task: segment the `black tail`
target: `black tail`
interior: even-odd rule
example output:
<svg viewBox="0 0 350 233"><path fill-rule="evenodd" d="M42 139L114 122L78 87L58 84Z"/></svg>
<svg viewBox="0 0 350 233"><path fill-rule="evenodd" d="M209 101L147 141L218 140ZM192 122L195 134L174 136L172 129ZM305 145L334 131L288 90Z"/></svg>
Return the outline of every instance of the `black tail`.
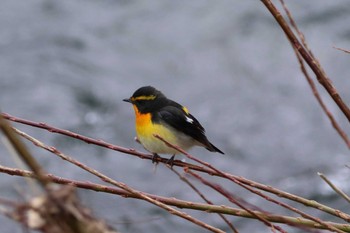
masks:
<svg viewBox="0 0 350 233"><path fill-rule="evenodd" d="M208 142L208 144L206 148L208 150L212 152L217 152L223 154L225 153L223 152L212 144L213 143Z"/></svg>

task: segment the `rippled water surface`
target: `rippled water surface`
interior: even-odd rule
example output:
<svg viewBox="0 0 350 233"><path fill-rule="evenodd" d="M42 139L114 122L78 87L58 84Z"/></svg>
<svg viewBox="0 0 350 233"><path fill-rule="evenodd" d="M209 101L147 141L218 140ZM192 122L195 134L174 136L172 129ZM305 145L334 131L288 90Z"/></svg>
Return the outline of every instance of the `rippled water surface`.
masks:
<svg viewBox="0 0 350 233"><path fill-rule="evenodd" d="M121 99L128 97L140 86L152 85L163 91L167 96L187 106L206 128L208 138L227 155L213 154L201 148L192 149L192 153L225 171L278 187L292 193L319 200L336 208L344 209L344 203L317 177L317 172L325 173L347 192L349 171L345 166L350 158L346 147L315 100L305 79L301 73L292 50L281 30L260 1L144 1L18 0L2 0L0 4L0 94L0 110L16 116L47 123L119 145L144 150L134 140L133 109ZM152 163L37 129L15 124L21 129L96 169L139 190L151 193L195 201L201 200L171 172L160 165L155 172ZM349 55L334 49L332 46L350 49L350 6L347 0L329 1L286 1L313 50L345 101L350 103ZM81 190L79 194L86 205L94 209L95 213L123 232L204 232L200 228L142 201L128 199ZM46 171L65 177L100 182L96 178L28 144ZM17 190L19 186L29 197L30 187L21 179L0 175L1 197L22 199ZM230 191L270 211L284 212L231 184L221 183ZM240 232L270 232L262 224L231 217ZM345 130L349 132L348 123L320 86L318 87L329 108ZM225 230L225 226L217 216L189 211L193 216ZM0 215L1 232L21 232L19 226ZM1 165L17 166L5 147L1 145ZM227 204L222 196L207 194L214 203Z"/></svg>

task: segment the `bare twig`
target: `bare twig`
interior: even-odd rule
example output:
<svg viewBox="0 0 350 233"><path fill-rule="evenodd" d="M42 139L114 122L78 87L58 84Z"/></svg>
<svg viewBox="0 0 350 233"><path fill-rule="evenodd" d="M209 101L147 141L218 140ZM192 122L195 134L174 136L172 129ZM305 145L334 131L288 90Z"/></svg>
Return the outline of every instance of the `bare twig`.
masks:
<svg viewBox="0 0 350 233"><path fill-rule="evenodd" d="M190 159L191 159L205 166L222 175L222 177L226 178L228 179L251 192L256 194L260 196L268 201L275 203L281 206L299 214L304 217L312 220L319 223L320 224L333 231L337 232L341 232L343 231L337 229L332 226L327 224L326 222L319 219L303 212L293 207L269 197L254 189L244 184L243 184L238 180L230 176L224 175L226 174L222 172L210 164L203 161L191 155L181 148L168 142L164 139L158 135L153 135L157 138L162 141L168 146L178 151L183 154Z"/></svg>
<svg viewBox="0 0 350 233"><path fill-rule="evenodd" d="M350 141L346 133L345 132L339 125L331 113L326 106L318 92L315 84L308 73L305 67L304 62L300 54L293 45L294 44L291 44L300 65L301 70L310 86L314 95L316 99L319 103L323 111L325 112L329 119L332 125L346 144L349 149L350 147ZM281 3L287 15L291 25L296 31L297 32L300 39L304 46L312 57L317 63L321 70L321 66L317 59L314 56L308 46L306 42L305 37L301 31L299 29L285 3L284 0L280 0ZM323 69L321 71L324 73Z"/></svg>
<svg viewBox="0 0 350 233"><path fill-rule="evenodd" d="M46 191L49 192L49 182L45 177L45 173L43 169L42 168L32 156L29 152L25 146L14 132L9 123L0 115L0 128L4 134L6 136L12 147L17 153L25 162L34 173L37 174L39 182Z"/></svg>
<svg viewBox="0 0 350 233"><path fill-rule="evenodd" d="M2 198L0 198L0 205L15 207L16 207L18 203L14 201L7 200ZM0 167L2 167L1 164ZM7 167L6 169L8 169Z"/></svg>
<svg viewBox="0 0 350 233"><path fill-rule="evenodd" d="M20 140L14 130L2 116L0 116L0 125L1 129L9 141L11 145L17 153L33 172L46 193L40 197L35 197L28 203L16 206L15 210L12 212L7 212L5 215L19 222L24 227L39 230L46 233L74 233L90 233L89 229L96 233L103 232L108 232L104 230L108 228L110 233L114 232L106 225L102 225L100 221L93 219L91 215L87 214L85 216L83 209L75 195L69 187L54 190L50 184L51 182L46 175L46 173Z"/></svg>
<svg viewBox="0 0 350 233"><path fill-rule="evenodd" d="M275 232L274 229L275 229L283 233L286 233L282 228L278 226L273 224L267 220L263 217L255 214L254 211L247 208L234 198L232 196L229 192L220 186L209 181L203 178L197 174L185 168L185 172L186 172L202 182L204 184L212 188L224 196L231 202L243 209L254 216L260 221L266 225L267 226L271 228L273 232Z"/></svg>
<svg viewBox="0 0 350 233"><path fill-rule="evenodd" d="M184 167L188 167L189 169L198 171L212 175L222 177L228 176L242 183L255 188L271 193L279 197L291 200L302 204L306 206L314 208L335 216L343 219L348 222L350 222L350 215L330 207L317 202L313 200L309 200L293 194L285 192L276 188L263 184L242 177L227 173L223 173L223 175L205 167L183 162L176 159L173 164L175 166ZM50 132L53 132L71 137L85 142L89 144L93 144L139 157L139 158L144 159L152 160L153 155L140 152L133 149L129 149L114 145L103 141L90 138L73 132L48 125L43 123L39 123L20 118L3 113L4 118L8 119L8 120L20 123L47 130ZM165 158L161 158L156 161L165 163L169 160Z"/></svg>
<svg viewBox="0 0 350 233"><path fill-rule="evenodd" d="M183 175L182 175L177 171L168 165L168 166L170 169L172 171L184 182L193 190L207 203L213 205L213 203L207 198L206 198L204 194L199 190ZM218 214L228 226L234 233L238 233L238 231L233 225L222 213L218 213Z"/></svg>
<svg viewBox="0 0 350 233"><path fill-rule="evenodd" d="M108 143L102 140L92 138L88 137L82 135L68 130L62 129L40 122L36 122L16 117L6 113L0 113L6 119L15 122L46 130L52 133L55 133L71 137L79 140L89 144L93 144L99 146L116 151L117 151L144 159L151 160L153 159L153 155L149 153L145 153L137 151L134 149L127 148ZM186 163L178 160L175 160L173 164L175 166L185 167L189 167L194 170L197 170L210 173L210 170L206 169L203 167L197 165L191 164ZM161 162L165 164L168 160L167 158L163 158L159 157L156 162Z"/></svg>
<svg viewBox="0 0 350 233"><path fill-rule="evenodd" d="M349 149L350 147L350 141L346 133L345 132L339 125L335 119L330 111L329 111L318 92L316 86L313 81L310 77L304 65L304 63L300 56L300 54L296 53L300 66L300 67L310 86L315 97L319 103L321 107L328 117L332 125L346 144Z"/></svg>
<svg viewBox="0 0 350 233"><path fill-rule="evenodd" d="M226 206L220 205L214 205L191 202L180 200L173 197L169 198L146 193L142 193L166 204L176 206L180 208L191 209L209 212L210 213L219 213L242 217L249 218L254 218L254 216L243 210ZM115 187L107 186L95 183L90 182L86 182L68 179L67 179L49 174L47 176L50 181L60 184L68 184L73 186L98 192L102 192L119 195L128 198L135 198L139 199L138 196L121 189ZM297 217L297 218L285 216L271 214L267 215L265 213L257 211L253 211L257 214L262 216L271 222L282 223L298 226L315 227L313 228L324 229L324 226L312 221L303 218ZM31 172L19 169L5 167L0 165L0 172L16 176L21 176L33 178L37 177ZM350 224L340 224L331 222L327 222L330 224L346 232L350 232Z"/></svg>
<svg viewBox="0 0 350 233"><path fill-rule="evenodd" d="M333 48L337 49L338 50L342 51L346 53L350 53L350 50L345 49L333 46Z"/></svg>
<svg viewBox="0 0 350 233"><path fill-rule="evenodd" d="M291 29L281 14L270 0L261 0L262 2L267 8L274 17L285 33L287 37L294 47L303 58L308 65L315 74L319 82L326 90L340 109L344 114L350 122L350 110L342 99L334 86L326 75L320 67L319 64L307 50L300 42Z"/></svg>
<svg viewBox="0 0 350 233"><path fill-rule="evenodd" d="M106 182L114 185L130 193L135 195L141 199L151 203L165 210L174 215L178 216L187 220L197 225L207 229L210 231L218 233L224 233L223 231L197 219L184 212L179 211L171 207L148 196L137 190L130 187L124 183L115 180L101 173L96 170L91 168L80 162L64 154L55 148L46 145L40 141L17 129L14 129L17 133L30 141L34 144L48 151L73 164L94 175L98 177L102 180Z"/></svg>
<svg viewBox="0 0 350 233"><path fill-rule="evenodd" d="M320 173L317 174L332 188L332 189L342 197L348 202L350 203L350 197L345 193L333 184L324 174Z"/></svg>

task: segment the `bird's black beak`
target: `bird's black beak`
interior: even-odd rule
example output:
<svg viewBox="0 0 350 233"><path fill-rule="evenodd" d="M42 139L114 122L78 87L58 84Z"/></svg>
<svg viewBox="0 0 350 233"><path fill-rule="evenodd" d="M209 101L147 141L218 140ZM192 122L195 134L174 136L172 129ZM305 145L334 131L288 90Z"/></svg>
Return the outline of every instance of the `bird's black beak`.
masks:
<svg viewBox="0 0 350 233"><path fill-rule="evenodd" d="M131 103L133 102L129 99L131 98L126 98L128 99L123 99L123 101Z"/></svg>

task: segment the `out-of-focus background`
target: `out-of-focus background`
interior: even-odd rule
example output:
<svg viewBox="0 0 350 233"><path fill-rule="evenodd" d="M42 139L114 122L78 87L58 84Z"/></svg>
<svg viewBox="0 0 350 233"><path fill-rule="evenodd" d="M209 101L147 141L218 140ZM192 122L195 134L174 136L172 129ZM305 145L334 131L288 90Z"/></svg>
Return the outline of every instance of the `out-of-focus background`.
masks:
<svg viewBox="0 0 350 233"><path fill-rule="evenodd" d="M131 106L121 101L143 85L152 85L163 91L167 96L187 106L206 128L209 139L227 154L223 156L211 153L201 148L190 150L193 154L228 172L246 177L344 210L349 209L346 203L331 191L318 176L317 172L324 173L345 191L349 191L349 169L344 166L348 163L349 154L346 147L317 103L299 67L289 43L270 14L260 1L191 1L153 0L149 1L13 0L2 0L0 4L0 94L0 109L15 116L46 123L126 147L144 150L134 140L134 118ZM350 103L349 55L334 49L334 46L350 49L350 5L347 0L313 0L309 1L286 1L314 53L318 58L346 103ZM37 129L15 124L19 128L113 178L142 191L194 201L201 200L165 167L159 165L156 171L150 161L146 161ZM79 191L80 198L99 216L123 232L204 232L200 228L144 202L88 191ZM47 171L64 177L100 182L89 174L51 155L28 144L33 152ZM22 179L0 174L0 197L20 200L32 192L29 185ZM266 210L287 213L230 184L224 184L227 189ZM260 222L231 217L240 232L270 232ZM349 124L319 84L320 92L329 108L345 130L349 132ZM215 215L190 211L188 212L208 223L227 230L223 222ZM18 225L0 215L1 232L23 232ZM10 166L18 166L2 144L0 148L0 164ZM208 194L208 198L217 204L227 203L222 196Z"/></svg>

